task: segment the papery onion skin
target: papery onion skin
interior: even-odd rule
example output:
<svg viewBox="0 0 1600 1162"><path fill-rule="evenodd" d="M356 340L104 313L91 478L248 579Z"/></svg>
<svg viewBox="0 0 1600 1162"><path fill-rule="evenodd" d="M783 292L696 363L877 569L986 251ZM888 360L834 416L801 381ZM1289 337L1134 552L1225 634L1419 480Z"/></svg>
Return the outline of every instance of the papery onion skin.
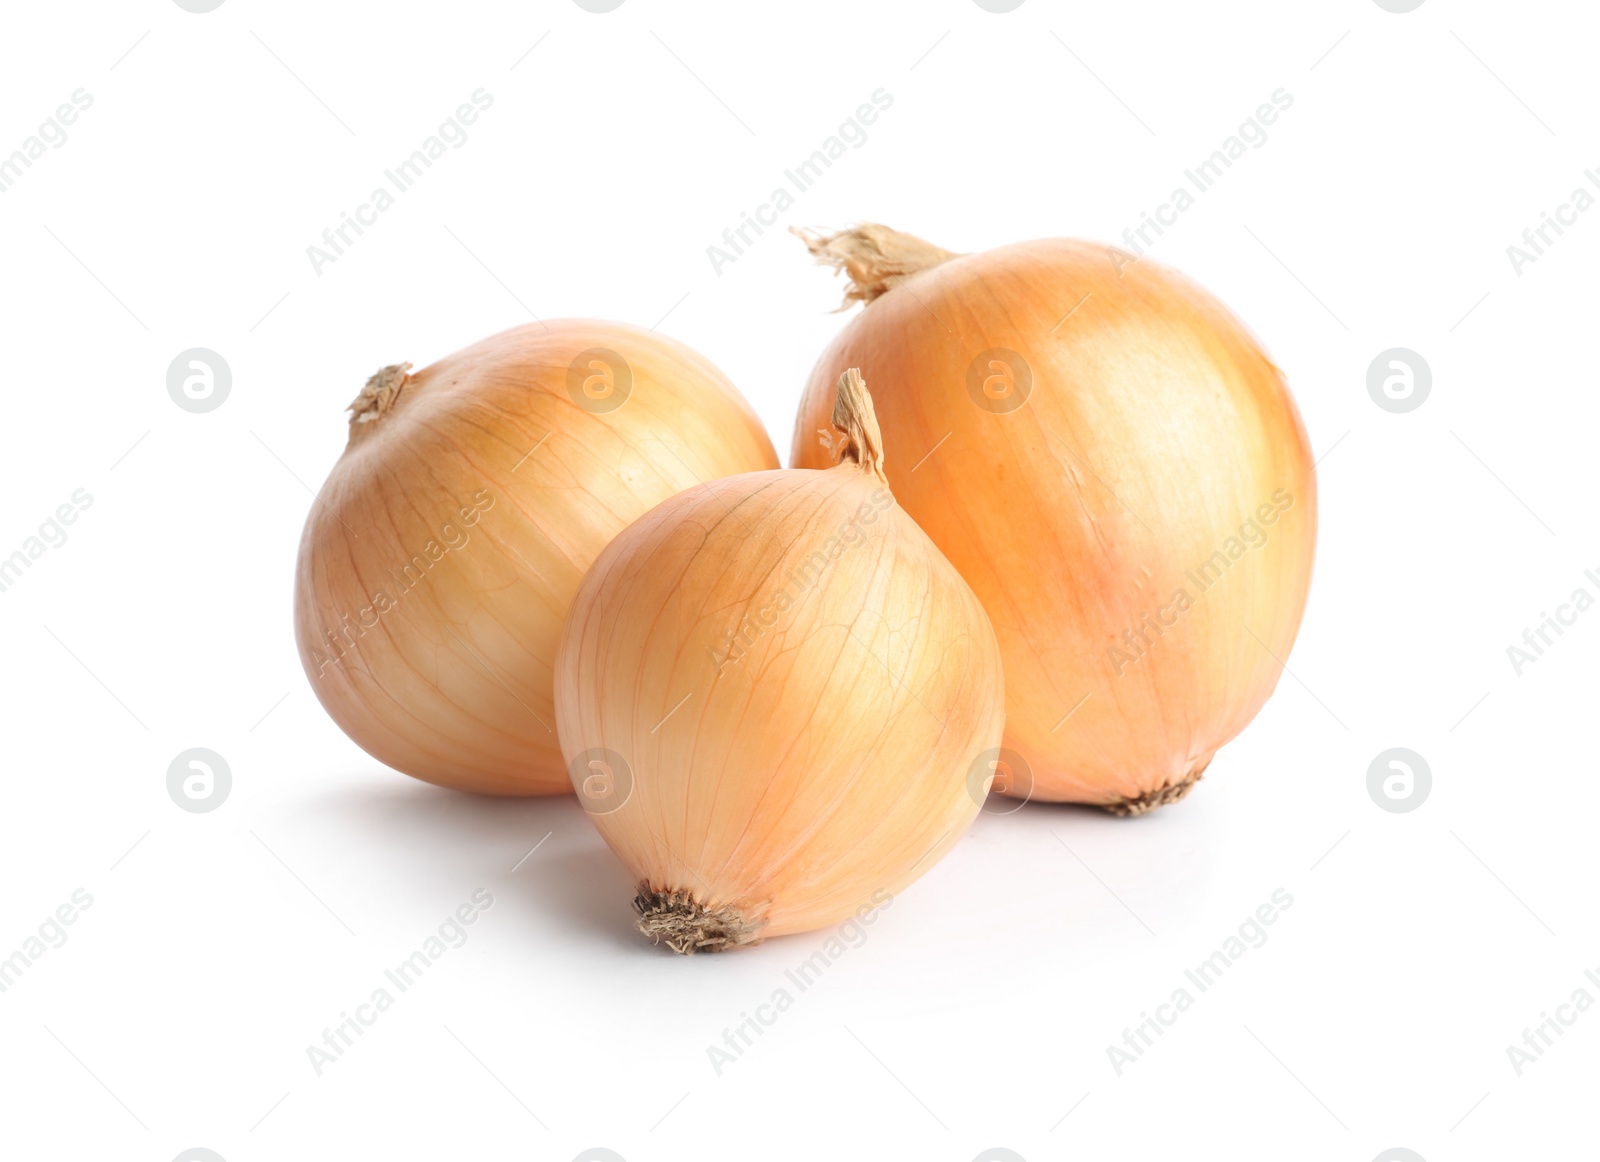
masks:
<svg viewBox="0 0 1600 1162"><path fill-rule="evenodd" d="M924 243L878 226L807 242L823 261L849 271L867 304L819 358L798 411L792 463L812 467L823 462L809 437L827 418L831 384L843 368L858 366L872 385L894 494L974 587L990 615L1006 661L1007 744L1023 765L1002 789L1022 798L1095 804L1128 815L1183 797L1220 747L1247 725L1273 691L1300 624L1311 576L1316 524L1316 483L1307 434L1281 374L1245 327L1212 296L1174 271L1099 244L1056 239L928 260Z"/></svg>
<svg viewBox="0 0 1600 1162"><path fill-rule="evenodd" d="M557 718L574 783L604 838L639 880L640 929L678 952L713 950L826 926L881 907L954 844L976 816L993 774L983 757L998 746L1003 723L1003 676L994 636L977 598L923 532L898 507L877 473L848 460L827 471L778 471L740 475L689 490L659 506L618 536L597 560L574 602L557 661ZM842 444L877 438L875 429L854 428Z"/></svg>
<svg viewBox="0 0 1600 1162"><path fill-rule="evenodd" d="M553 664L561 626L584 572L613 536L653 506L697 482L778 465L771 443L750 405L707 359L663 336L618 323L580 319L529 324L492 336L407 377L401 365L376 375L353 406L349 443L309 512L296 573L296 637L307 676L330 716L369 754L400 771L439 785L495 795L549 795L571 791L554 728Z"/></svg>

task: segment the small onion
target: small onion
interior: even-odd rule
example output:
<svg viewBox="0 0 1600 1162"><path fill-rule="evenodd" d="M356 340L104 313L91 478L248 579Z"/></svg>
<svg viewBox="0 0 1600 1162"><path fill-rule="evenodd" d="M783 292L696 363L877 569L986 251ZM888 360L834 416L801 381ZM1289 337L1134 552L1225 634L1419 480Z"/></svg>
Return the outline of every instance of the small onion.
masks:
<svg viewBox="0 0 1600 1162"><path fill-rule="evenodd" d="M368 754L409 775L462 790L507 795L563 794L569 787L555 731L552 670L562 623L585 570L614 535L658 503L699 482L778 465L772 446L750 405L713 365L680 343L623 324L568 319L518 327L475 344L411 376L405 363L377 372L351 406L349 443L312 508L302 537L296 581L296 634L305 671L328 713Z"/></svg>
<svg viewBox="0 0 1600 1162"><path fill-rule="evenodd" d="M954 844L973 820L990 785L1004 718L1000 654L983 608L957 572L894 500L883 477L878 430L861 376L852 370L839 381L826 471L793 470L744 474L691 489L657 507L618 536L598 558L575 598L557 659L556 719L574 785L607 842L638 880L639 930L678 952L714 951L771 936L820 928L882 905Z"/></svg>
<svg viewBox="0 0 1600 1162"><path fill-rule="evenodd" d="M868 304L822 355L810 379L797 419L793 464L814 467L823 461L809 437L828 416L832 383L844 367L860 367L872 383L895 495L977 592L989 613L1004 655L1007 679L1006 777L995 786L1017 797L1088 803L1131 815L1184 796L1220 748L1250 721L1274 689L1300 623L1310 579L1315 538L1316 485L1306 433L1281 374L1243 325L1201 288L1152 262L1085 242L1049 239L962 257L885 227L868 225L830 237L804 237L815 256L853 280L847 298Z"/></svg>

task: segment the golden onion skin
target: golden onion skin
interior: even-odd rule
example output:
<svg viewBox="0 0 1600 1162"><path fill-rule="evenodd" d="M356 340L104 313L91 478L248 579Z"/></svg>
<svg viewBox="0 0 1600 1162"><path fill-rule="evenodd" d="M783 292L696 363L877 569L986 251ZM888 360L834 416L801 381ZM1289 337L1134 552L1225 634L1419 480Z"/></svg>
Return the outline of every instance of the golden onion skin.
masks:
<svg viewBox="0 0 1600 1162"><path fill-rule="evenodd" d="M845 367L859 367L872 386L893 492L976 591L990 614L1006 666L1006 742L1019 766L1003 789L1022 798L1095 804L1132 815L1183 796L1221 746L1248 724L1272 692L1297 633L1310 583L1316 526L1316 484L1307 434L1281 374L1245 327L1211 295L1177 273L1085 241L1045 240L940 261L866 287L867 304L821 356L798 414L793 453L796 467L823 463L812 434L827 422L833 382ZM863 252L868 266L900 235L852 233L852 275Z"/></svg>
<svg viewBox="0 0 1600 1162"><path fill-rule="evenodd" d="M979 812L1003 726L1003 679L998 647L977 597L873 474L843 463L827 472L786 470L738 476L689 490L658 507L615 539L584 580L566 629L557 665L557 721L576 787L605 839L639 881L640 929L680 953L715 949L827 926L882 907L954 845ZM607 780L590 795L583 785L593 772Z"/></svg>
<svg viewBox="0 0 1600 1162"><path fill-rule="evenodd" d="M571 791L554 728L553 666L562 623L585 570L615 534L656 504L701 481L778 465L772 445L750 405L710 362L676 341L623 324L591 320L561 320L510 329L454 354L411 376L376 376L354 405L349 442L311 509L300 545L295 591L296 639L309 680L330 716L367 753L399 771L439 785L496 795L547 795Z"/></svg>

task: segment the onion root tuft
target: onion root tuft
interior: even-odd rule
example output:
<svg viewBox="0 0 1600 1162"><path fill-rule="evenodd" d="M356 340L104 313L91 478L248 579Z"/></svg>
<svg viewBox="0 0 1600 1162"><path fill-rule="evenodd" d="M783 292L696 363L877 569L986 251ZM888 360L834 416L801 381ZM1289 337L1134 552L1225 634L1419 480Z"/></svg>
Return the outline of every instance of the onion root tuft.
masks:
<svg viewBox="0 0 1600 1162"><path fill-rule="evenodd" d="M1203 776L1209 762L1197 768L1177 782L1133 798L1120 798L1102 805L1106 811L1121 817L1136 817L1147 813L1158 807L1178 802L1186 797Z"/></svg>
<svg viewBox="0 0 1600 1162"><path fill-rule="evenodd" d="M698 952L718 952L729 948L758 943L763 922L749 920L738 910L727 906L711 909L699 903L688 891L657 888L641 881L633 904L640 917L634 926L654 943L663 944L679 955L692 955Z"/></svg>

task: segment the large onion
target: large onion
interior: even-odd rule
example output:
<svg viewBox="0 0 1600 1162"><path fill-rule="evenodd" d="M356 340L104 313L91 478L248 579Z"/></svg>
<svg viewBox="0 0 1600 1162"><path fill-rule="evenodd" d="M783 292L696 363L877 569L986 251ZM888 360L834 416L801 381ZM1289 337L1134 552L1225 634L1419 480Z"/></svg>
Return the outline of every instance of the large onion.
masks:
<svg viewBox="0 0 1600 1162"><path fill-rule="evenodd" d="M713 950L872 915L961 838L990 786L1004 715L1000 655L987 618L971 590L885 488L877 428L859 375L841 378L829 454L842 462L828 470L749 473L693 488L657 507L618 536L597 560L574 602L558 656L556 704L560 735L575 787L605 838L637 878L640 930L681 953Z"/></svg>
<svg viewBox="0 0 1600 1162"><path fill-rule="evenodd" d="M873 387L893 492L972 585L990 614L1006 662L1008 793L1045 800L1085 802L1132 814L1184 796L1220 748L1251 720L1274 688L1298 629L1308 589L1315 537L1316 487L1306 434L1281 374L1243 325L1210 295L1174 272L1091 243L1049 239L961 257L879 225L807 241L819 259L850 274L849 296L868 304L818 360L798 415L793 454L797 467L824 463L812 436L827 420L833 383L844 368L859 366Z"/></svg>
<svg viewBox="0 0 1600 1162"><path fill-rule="evenodd" d="M408 363L379 371L352 405L349 444L312 508L302 538L296 581L296 630L302 661L319 699L343 730L374 757L419 779L472 791L513 795L554 794L570 789L555 732L553 666L559 633L580 579L604 546L633 519L685 488L731 474L778 466L774 450L752 409L714 365L679 343L626 325L586 319L526 325L481 341L411 376Z"/></svg>

